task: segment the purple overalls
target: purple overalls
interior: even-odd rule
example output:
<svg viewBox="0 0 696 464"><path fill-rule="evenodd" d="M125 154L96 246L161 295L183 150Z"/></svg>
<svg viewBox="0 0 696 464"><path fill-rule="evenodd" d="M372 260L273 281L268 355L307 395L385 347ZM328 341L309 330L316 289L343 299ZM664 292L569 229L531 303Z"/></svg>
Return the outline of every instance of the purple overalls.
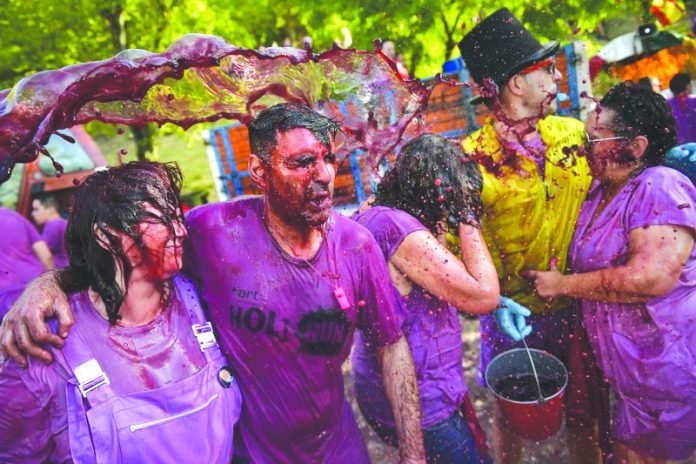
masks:
<svg viewBox="0 0 696 464"><path fill-rule="evenodd" d="M207 362L205 366L192 376L157 389L124 395L116 395L109 385L108 372L103 371L84 341L77 326L73 327L62 351L63 356L57 362L63 362L73 375L66 385L66 397L70 450L75 463L144 463L149 462L166 463L173 462L230 463L233 453L233 430L241 411L241 396L235 380L226 366L226 362L219 349L210 324L205 317L192 284L187 278L176 276L174 283L190 317L192 328Z"/></svg>

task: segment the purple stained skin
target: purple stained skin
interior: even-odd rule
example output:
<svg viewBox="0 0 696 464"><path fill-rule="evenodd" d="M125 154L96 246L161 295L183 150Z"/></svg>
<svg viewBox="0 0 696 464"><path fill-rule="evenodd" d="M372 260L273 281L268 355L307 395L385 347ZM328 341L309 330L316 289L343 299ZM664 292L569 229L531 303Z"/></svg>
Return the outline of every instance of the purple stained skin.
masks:
<svg viewBox="0 0 696 464"><path fill-rule="evenodd" d="M670 292L643 303L615 303L603 301L580 300L584 322L598 365L617 394L613 425L615 436L639 454L663 459L686 460L696 449L696 372L693 367L696 363L696 327L693 323L696 313L696 247L683 265L679 278ZM603 196L601 184L595 180L580 212L569 252L571 270L577 274L624 265L630 257L629 240L631 231L652 226L669 225L688 228L693 231L696 226L696 216L692 208L679 208L684 204L695 204L696 189L687 177L672 168L658 166L648 168L624 185L621 190L592 221Z"/></svg>
<svg viewBox="0 0 696 464"><path fill-rule="evenodd" d="M347 138L338 155L346 155L358 147L368 150L370 164L374 166L399 144L406 128L427 105L429 92L418 79L404 80L396 73L394 65L379 52L334 48L317 55L308 50L289 48L244 49L227 43L220 37L190 34L174 42L165 52L156 54L141 50L127 50L107 60L77 64L57 70L40 72L21 80L13 88L0 91L0 182L7 179L15 163L30 162L46 150L42 147L56 130L96 120L129 125L174 123L186 129L197 123L226 119L249 122L258 111L277 103L294 102L308 104L321 113L340 120ZM394 102L392 111L384 112L385 102Z"/></svg>

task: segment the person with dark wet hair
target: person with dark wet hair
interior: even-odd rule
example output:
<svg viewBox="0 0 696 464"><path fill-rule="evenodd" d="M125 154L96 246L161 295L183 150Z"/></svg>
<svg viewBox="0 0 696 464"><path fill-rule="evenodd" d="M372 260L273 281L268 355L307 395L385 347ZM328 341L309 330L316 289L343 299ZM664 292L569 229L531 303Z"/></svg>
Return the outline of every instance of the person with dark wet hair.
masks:
<svg viewBox="0 0 696 464"><path fill-rule="evenodd" d="M77 189L66 232L71 263L55 275L71 309L70 334L61 341L62 348L52 350L55 361L49 365L31 357L25 370L11 358L0 363L0 395L11 400L0 402L0 462L194 462L229 463L233 455L233 431L241 410L240 394L190 281L178 274L182 266L183 242L187 235L180 212L181 173L174 164L135 162L93 173Z"/></svg>
<svg viewBox="0 0 696 464"><path fill-rule="evenodd" d="M536 271L529 274L543 298L574 297L581 301L583 318L595 356L615 393L616 403L613 420L614 456L618 462L654 463L688 459L696 449L696 324L696 250L694 243L696 232L696 187L680 172L661 165L663 155L676 141L675 121L670 107L662 96L627 82L612 88L589 116L586 125L588 140L587 159L595 179L580 214L570 251L570 273L563 274L555 268L548 272Z"/></svg>
<svg viewBox="0 0 696 464"><path fill-rule="evenodd" d="M384 176L373 199L368 201L365 209L352 217L373 234L387 261L399 307L401 326L412 350L417 371L423 416L422 424L426 456L428 463L482 463L488 460L484 434L476 418L463 376L462 362L463 350L458 311L475 315L488 314L498 307L499 287L494 264L483 240L478 219L482 178L476 163L466 160L460 146L438 135L425 134L404 145L395 164ZM380 369L374 351L359 333L352 359L356 400L367 421L382 439L393 446L396 442L394 421L382 383ZM461 239L461 260L451 253L441 241L448 229L455 231ZM530 312L512 313L522 319Z"/></svg>
<svg viewBox="0 0 696 464"><path fill-rule="evenodd" d="M542 44L504 7L488 16L464 36L458 45L466 66L492 113L481 129L468 136L463 143L463 149L478 162L483 177L481 222L483 234L496 264L503 300L524 306L533 313L528 321L533 330L525 340L529 346L549 352L568 365L573 330L582 331L574 326L575 314L572 300L558 299L550 304L535 293L533 285L522 276L523 270L546 270L552 261L565 270L567 253L577 216L591 180L586 160L578 152L583 145L584 131L581 122L571 118L554 116L560 75L554 58L560 44L554 41ZM567 438L572 463L596 464L601 458L596 439L593 435L594 419L591 408L582 405L566 409ZM522 459L523 441L513 430L498 405L494 402L493 445L496 462L516 464ZM478 379L483 386L485 370L495 356L520 345L505 335L491 316L481 316L481 352ZM570 404L577 389L570 385L566 392L566 405ZM580 356L594 369L593 361Z"/></svg>
<svg viewBox="0 0 696 464"><path fill-rule="evenodd" d="M668 101L672 108L673 113L677 122L677 140L679 144L696 143L696 96L692 94L691 77L685 73L677 73L670 81L670 89L673 95Z"/></svg>
<svg viewBox="0 0 696 464"><path fill-rule="evenodd" d="M61 206L59 201L54 195L44 194L33 199L31 215L36 225L43 228L41 232L41 237L49 248L54 259L55 267L60 269L68 265L68 259L65 244L65 233L67 226L67 221L61 215Z"/></svg>
<svg viewBox="0 0 696 464"><path fill-rule="evenodd" d="M263 118L256 118L249 126L249 138L251 151L264 163L270 163L272 158L272 152L278 146L277 134L286 132L291 129L300 127L310 131L315 138L324 146L329 146L336 135L340 130L340 125L333 120L320 115L307 106L297 105L290 106L284 105L276 105L263 111Z"/></svg>
<svg viewBox="0 0 696 464"><path fill-rule="evenodd" d="M661 90L660 82L658 78L650 76L648 77L643 77L638 80L635 85L642 88L659 94Z"/></svg>
<svg viewBox="0 0 696 464"><path fill-rule="evenodd" d="M341 366L351 350L354 331L361 330L374 348L383 371L384 386L395 416L401 463L421 463L424 459L417 380L410 350L400 330L395 312L396 304L387 268L376 241L366 229L331 209L336 167L334 140L338 124L303 105L283 104L264 109L249 125L250 147L249 174L263 194L194 208L185 218L190 238L184 244L184 272L196 280L246 403L240 419L240 447L235 462L286 462L369 463L368 452L345 396ZM45 356L27 334L22 318L29 318L33 333L41 332L43 315L57 314L60 320L70 320L69 307L56 302L54 282L44 281L29 293L12 318L13 328L2 331L2 349L21 360L14 339L21 339L27 350Z"/></svg>

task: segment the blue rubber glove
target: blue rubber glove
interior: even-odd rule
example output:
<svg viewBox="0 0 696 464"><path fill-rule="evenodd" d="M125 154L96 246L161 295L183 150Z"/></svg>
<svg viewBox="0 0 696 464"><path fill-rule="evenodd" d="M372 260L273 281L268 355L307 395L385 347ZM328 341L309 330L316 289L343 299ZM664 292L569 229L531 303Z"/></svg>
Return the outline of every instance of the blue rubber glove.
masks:
<svg viewBox="0 0 696 464"><path fill-rule="evenodd" d="M531 312L525 307L507 297L500 296L500 307L493 312L494 317L500 330L515 341L520 341L532 332L532 327L526 324L525 318L530 316Z"/></svg>
<svg viewBox="0 0 696 464"><path fill-rule="evenodd" d="M690 178L693 183L696 184L696 143L687 143L670 149L666 154L664 158L664 165L678 170Z"/></svg>

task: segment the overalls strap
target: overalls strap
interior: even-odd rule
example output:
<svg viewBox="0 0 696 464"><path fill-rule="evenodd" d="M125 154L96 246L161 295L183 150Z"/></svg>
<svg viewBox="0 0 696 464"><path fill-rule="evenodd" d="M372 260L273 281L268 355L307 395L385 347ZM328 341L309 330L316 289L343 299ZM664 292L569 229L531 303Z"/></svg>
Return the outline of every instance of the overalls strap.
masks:
<svg viewBox="0 0 696 464"><path fill-rule="evenodd" d="M191 322L191 328L208 363L220 363L223 359L211 324L207 319L202 307L195 287L192 281L188 277L178 274L173 279L174 285L185 308Z"/></svg>
<svg viewBox="0 0 696 464"><path fill-rule="evenodd" d="M61 351L65 360L73 375L73 378L69 382L75 385L78 389L82 397L88 401L91 406L106 401L114 396L108 376L101 367L83 338L77 324L71 328L70 336L66 341Z"/></svg>

